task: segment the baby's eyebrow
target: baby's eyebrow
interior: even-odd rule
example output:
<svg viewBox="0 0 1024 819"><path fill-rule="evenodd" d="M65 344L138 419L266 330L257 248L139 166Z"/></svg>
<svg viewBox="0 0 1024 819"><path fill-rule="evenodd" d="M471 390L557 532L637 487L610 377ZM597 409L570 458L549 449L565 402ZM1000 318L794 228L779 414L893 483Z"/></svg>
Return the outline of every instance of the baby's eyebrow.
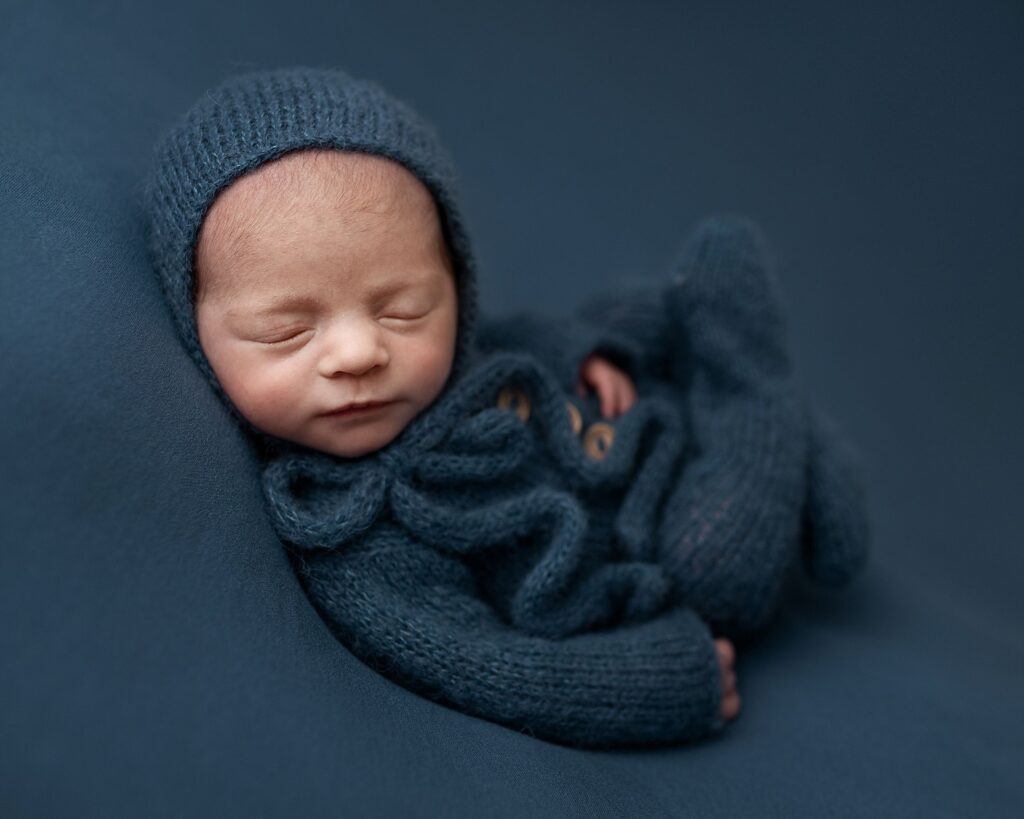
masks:
<svg viewBox="0 0 1024 819"><path fill-rule="evenodd" d="M239 312L250 312L257 316L264 316L276 313L311 308L315 306L316 300L308 296L289 296L277 301L258 306L250 311L241 311L229 310L228 314L236 314Z"/></svg>
<svg viewBox="0 0 1024 819"><path fill-rule="evenodd" d="M249 313L256 316L261 317L283 312L315 308L318 299L307 295L293 294L271 302L255 306ZM392 295L407 288L417 286L422 283L417 280L399 279L372 287L368 290L367 294L370 300L375 300ZM228 315L237 315L240 311L228 309Z"/></svg>

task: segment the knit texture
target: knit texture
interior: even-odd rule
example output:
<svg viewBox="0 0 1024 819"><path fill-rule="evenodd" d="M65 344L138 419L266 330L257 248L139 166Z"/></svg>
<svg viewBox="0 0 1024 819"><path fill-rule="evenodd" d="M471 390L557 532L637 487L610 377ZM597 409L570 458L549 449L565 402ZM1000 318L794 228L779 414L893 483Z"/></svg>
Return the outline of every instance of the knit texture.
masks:
<svg viewBox="0 0 1024 819"><path fill-rule="evenodd" d="M448 160L418 116L378 88L337 71L300 68L240 75L206 95L158 149L150 198L151 253L185 346L237 418L198 345L191 300L193 243L214 195L240 174L288 150L312 144L375 152L401 162L429 187L440 207L459 276L460 321L456 365L441 395L382 450L350 461L273 438L241 423L262 446L264 490L272 522L288 548L308 596L341 641L370 666L409 689L459 709L553 741L594 748L661 745L700 737L721 728L719 675L712 634L739 637L765 628L777 608L784 578L796 559L823 584L842 585L859 571L868 553L865 501L856 454L827 419L802 400L791 372L777 287L762 235L750 221L727 214L697 225L666 281L596 297L573 316L554 318L523 314L476 322L475 272ZM579 398L573 390L583 358L598 351L629 371L639 398L621 418L602 419L594 396Z"/></svg>

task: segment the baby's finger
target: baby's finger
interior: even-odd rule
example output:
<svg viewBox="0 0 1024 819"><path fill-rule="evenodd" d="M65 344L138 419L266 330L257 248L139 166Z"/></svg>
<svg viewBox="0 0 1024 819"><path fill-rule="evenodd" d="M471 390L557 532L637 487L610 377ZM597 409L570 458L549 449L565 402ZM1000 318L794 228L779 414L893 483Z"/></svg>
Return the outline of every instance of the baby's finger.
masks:
<svg viewBox="0 0 1024 819"><path fill-rule="evenodd" d="M632 407L636 400L637 394L634 384L629 379L625 383L625 399L622 410L623 412L627 412Z"/></svg>
<svg viewBox="0 0 1024 819"><path fill-rule="evenodd" d="M741 706L741 701L738 693L732 693L722 698L720 706L720 711L723 718L729 720L734 719L739 713Z"/></svg>
<svg viewBox="0 0 1024 819"><path fill-rule="evenodd" d="M622 383L620 379L613 380L613 395L612 410L614 417L620 416L624 410L625 396Z"/></svg>
<svg viewBox="0 0 1024 819"><path fill-rule="evenodd" d="M614 418L617 404L617 398L615 390L615 385L613 381L605 381L603 387L602 396L601 413L604 418Z"/></svg>
<svg viewBox="0 0 1024 819"><path fill-rule="evenodd" d="M615 417L619 417L625 412L628 407L628 384L623 377L617 375L612 380L613 402L612 411Z"/></svg>
<svg viewBox="0 0 1024 819"><path fill-rule="evenodd" d="M735 657L735 652L731 641L726 638L719 638L715 640L716 650L719 657L725 665L732 665Z"/></svg>
<svg viewBox="0 0 1024 819"><path fill-rule="evenodd" d="M606 418L613 418L616 404L616 398L613 385L605 383L604 387L602 391L601 399L602 415Z"/></svg>
<svg viewBox="0 0 1024 819"><path fill-rule="evenodd" d="M593 378L592 382L598 392L600 399L600 410L603 417L611 417L611 413L614 408L614 400L613 386L604 375L600 373L596 373Z"/></svg>

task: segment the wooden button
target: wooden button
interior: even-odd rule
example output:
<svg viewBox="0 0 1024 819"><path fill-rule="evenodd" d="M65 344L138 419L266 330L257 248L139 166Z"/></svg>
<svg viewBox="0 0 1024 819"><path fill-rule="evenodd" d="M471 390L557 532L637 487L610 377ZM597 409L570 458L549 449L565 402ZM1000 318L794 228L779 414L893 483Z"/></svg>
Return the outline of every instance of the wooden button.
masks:
<svg viewBox="0 0 1024 819"><path fill-rule="evenodd" d="M517 388L506 386L499 393L497 399L497 405L499 409L506 410L513 408L520 420L525 423L529 418L531 409L529 399L525 392Z"/></svg>
<svg viewBox="0 0 1024 819"><path fill-rule="evenodd" d="M595 460L602 460L610 449L614 440L615 431L611 425L603 422L596 422L587 429L583 441L583 447L587 455Z"/></svg>
<svg viewBox="0 0 1024 819"><path fill-rule="evenodd" d="M579 410L571 401L567 401L566 404L571 426L574 434L579 435L583 424L581 414Z"/></svg>

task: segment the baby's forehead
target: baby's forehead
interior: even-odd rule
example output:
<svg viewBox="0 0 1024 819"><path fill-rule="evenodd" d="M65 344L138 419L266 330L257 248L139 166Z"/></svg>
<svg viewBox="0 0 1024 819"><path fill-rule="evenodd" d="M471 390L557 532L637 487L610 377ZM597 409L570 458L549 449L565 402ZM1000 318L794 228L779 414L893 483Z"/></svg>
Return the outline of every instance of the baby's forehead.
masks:
<svg viewBox="0 0 1024 819"><path fill-rule="evenodd" d="M219 193L200 226L195 252L195 282L201 295L212 292L227 275L235 288L241 284L232 272L262 263L267 252L274 254L300 252L311 246L303 236L329 235L336 243L348 230L323 232L324 213L339 217L360 233L367 224L385 224L407 236L437 234L440 227L439 210L430 191L413 173L398 162L382 156L360 152L318 148L295 151L264 164L236 179ZM384 215L386 222L379 222L362 214ZM446 244L442 254L450 259Z"/></svg>
<svg viewBox="0 0 1024 819"><path fill-rule="evenodd" d="M291 153L266 163L238 178L218 194L206 217L210 221L253 220L257 214L279 214L290 205L294 208L300 200L319 202L334 208L364 208L376 202L386 202L397 170L405 170L390 160L367 154L331 149L308 149Z"/></svg>
<svg viewBox="0 0 1024 819"><path fill-rule="evenodd" d="M210 248L215 247L235 255L244 254L247 237L264 229L269 225L286 221L298 211L328 209L335 213L372 212L383 213L400 210L420 217L435 210L431 194L413 174L398 162L378 155L327 148L317 148L295 151L268 162L236 179L218 194L200 226L197 252L206 257Z"/></svg>

